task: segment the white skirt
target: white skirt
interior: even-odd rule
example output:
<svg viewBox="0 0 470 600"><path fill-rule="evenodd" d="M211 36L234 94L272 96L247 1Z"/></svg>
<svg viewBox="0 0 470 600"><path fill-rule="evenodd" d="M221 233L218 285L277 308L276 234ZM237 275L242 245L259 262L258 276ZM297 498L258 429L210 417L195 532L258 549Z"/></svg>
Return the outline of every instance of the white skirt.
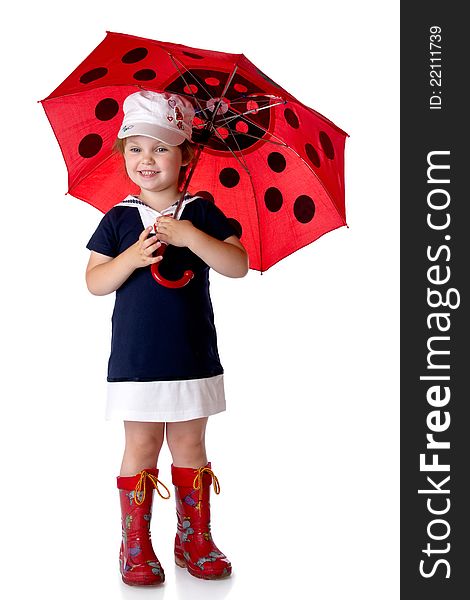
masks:
<svg viewBox="0 0 470 600"><path fill-rule="evenodd" d="M221 412L226 409L223 375L213 377L189 380L137 382L128 381L120 382L108 382L107 397L105 416L106 420L117 420L151 422L174 422L185 421L208 416Z"/></svg>

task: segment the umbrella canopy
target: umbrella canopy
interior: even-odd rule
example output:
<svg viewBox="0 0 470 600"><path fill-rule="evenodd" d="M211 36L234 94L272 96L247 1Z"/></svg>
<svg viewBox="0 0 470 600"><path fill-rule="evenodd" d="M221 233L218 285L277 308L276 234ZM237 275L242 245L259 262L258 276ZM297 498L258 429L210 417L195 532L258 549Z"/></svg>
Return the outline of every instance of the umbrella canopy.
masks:
<svg viewBox="0 0 470 600"><path fill-rule="evenodd" d="M243 55L199 49L122 34L108 32L103 42L42 103L60 146L68 169L68 193L106 212L129 194L136 194L138 190L125 173L122 156L112 150L123 116L122 106L125 98L139 89L174 92L190 98L196 110L193 139L204 145L191 179L191 193L214 201L233 222L249 255L251 269L264 271L283 258L328 232L346 224L344 193L344 145L347 134L322 115L301 103L261 71Z"/></svg>

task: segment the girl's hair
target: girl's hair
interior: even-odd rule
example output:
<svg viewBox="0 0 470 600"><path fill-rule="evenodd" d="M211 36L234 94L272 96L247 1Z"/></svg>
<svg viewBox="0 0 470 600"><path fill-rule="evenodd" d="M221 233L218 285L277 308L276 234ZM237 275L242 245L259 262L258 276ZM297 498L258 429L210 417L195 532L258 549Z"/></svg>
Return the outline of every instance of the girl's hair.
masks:
<svg viewBox="0 0 470 600"><path fill-rule="evenodd" d="M184 142L178 146L180 148L182 155L182 161L189 163L186 165L181 167L178 180L178 188L182 189L187 173L190 168L195 155L197 146L193 143L185 139ZM121 139L117 138L113 145L113 151L117 152L124 156L125 147L127 138Z"/></svg>
<svg viewBox="0 0 470 600"><path fill-rule="evenodd" d="M191 167L191 164L194 159L196 152L197 145L187 140L185 140L180 146L182 154L182 161L188 164L182 167L181 167L178 180L178 187L181 191L187 174Z"/></svg>

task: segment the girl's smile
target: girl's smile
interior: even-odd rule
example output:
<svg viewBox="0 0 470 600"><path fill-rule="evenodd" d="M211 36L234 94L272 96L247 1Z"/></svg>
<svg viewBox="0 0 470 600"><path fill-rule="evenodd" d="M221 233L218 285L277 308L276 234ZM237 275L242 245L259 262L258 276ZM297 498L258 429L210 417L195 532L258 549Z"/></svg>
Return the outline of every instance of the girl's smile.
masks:
<svg viewBox="0 0 470 600"><path fill-rule="evenodd" d="M139 171L140 175L144 177L145 178L149 178L153 177L159 173L159 171L149 170L143 170Z"/></svg>
<svg viewBox="0 0 470 600"><path fill-rule="evenodd" d="M132 181L141 188L141 198L151 204L169 198L173 202L178 193L178 180L182 163L182 156L181 149L177 146L170 146L152 138L141 136L133 136L126 139L124 154L127 173Z"/></svg>

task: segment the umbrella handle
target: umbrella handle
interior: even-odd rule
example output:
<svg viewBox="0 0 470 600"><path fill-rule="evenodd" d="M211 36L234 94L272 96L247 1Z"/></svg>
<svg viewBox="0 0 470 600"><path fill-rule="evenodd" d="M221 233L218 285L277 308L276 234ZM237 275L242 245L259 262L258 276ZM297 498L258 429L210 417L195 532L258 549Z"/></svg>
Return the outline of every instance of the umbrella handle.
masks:
<svg viewBox="0 0 470 600"><path fill-rule="evenodd" d="M184 286L194 277L194 273L190 270L186 270L181 278L177 280L169 280L163 277L159 272L159 267L160 263L155 263L151 265L151 273L153 277L159 284L169 288L180 288ZM157 256L163 256L168 244L162 243L162 245L158 248L156 252Z"/></svg>

